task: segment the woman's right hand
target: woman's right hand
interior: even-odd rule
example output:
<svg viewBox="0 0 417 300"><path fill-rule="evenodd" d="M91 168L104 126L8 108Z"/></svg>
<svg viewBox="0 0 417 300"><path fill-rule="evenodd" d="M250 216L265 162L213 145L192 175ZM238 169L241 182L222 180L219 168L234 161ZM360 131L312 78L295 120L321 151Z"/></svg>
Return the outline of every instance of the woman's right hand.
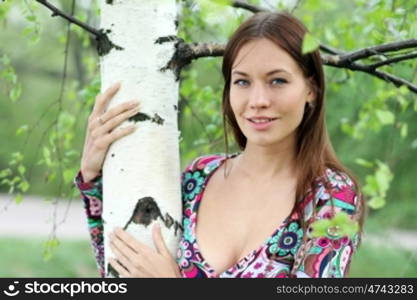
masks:
<svg viewBox="0 0 417 300"><path fill-rule="evenodd" d="M93 110L88 119L88 123L81 163L81 171L84 181L88 182L97 176L100 172L102 168L106 154L110 145L115 141L133 132L136 128L134 125L123 128L115 129L121 123L139 112L140 103L136 100L131 101L120 104L104 112L107 105L120 88L120 83L117 83L107 89L103 94L97 94Z"/></svg>

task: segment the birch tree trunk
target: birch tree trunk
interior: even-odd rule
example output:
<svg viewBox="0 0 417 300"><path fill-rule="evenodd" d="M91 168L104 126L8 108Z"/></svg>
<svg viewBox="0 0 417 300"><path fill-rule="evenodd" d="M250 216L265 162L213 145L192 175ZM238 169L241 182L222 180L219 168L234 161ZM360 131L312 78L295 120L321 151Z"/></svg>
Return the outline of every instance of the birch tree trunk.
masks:
<svg viewBox="0 0 417 300"><path fill-rule="evenodd" d="M105 255L106 277L113 277L109 269L108 258L113 255L109 246L107 235L116 226L124 228L140 241L154 248L151 232L153 221L160 223L163 236L171 253L175 258L181 232L182 209L180 183L179 136L177 123L178 81L172 70L160 71L168 63L175 53L175 43L169 41L164 43L155 42L162 37L176 36L176 24L177 8L175 0L106 0L101 3L101 29L105 31L112 43L119 46L100 58L102 91L117 81L121 81L121 88L107 108L137 98L141 103L141 111L133 120L120 125L124 127L134 122L138 129L132 134L114 143L109 149L103 168L103 211L105 242Z"/></svg>

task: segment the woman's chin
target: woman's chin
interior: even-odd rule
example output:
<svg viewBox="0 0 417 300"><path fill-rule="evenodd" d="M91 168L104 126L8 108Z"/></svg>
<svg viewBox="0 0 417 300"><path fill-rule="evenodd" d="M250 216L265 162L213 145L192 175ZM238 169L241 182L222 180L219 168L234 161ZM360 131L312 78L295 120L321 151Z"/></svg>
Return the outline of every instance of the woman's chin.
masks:
<svg viewBox="0 0 417 300"><path fill-rule="evenodd" d="M251 137L247 138L247 143L249 143L252 145L260 147L270 147L275 145L279 142L278 140L274 140L266 137Z"/></svg>

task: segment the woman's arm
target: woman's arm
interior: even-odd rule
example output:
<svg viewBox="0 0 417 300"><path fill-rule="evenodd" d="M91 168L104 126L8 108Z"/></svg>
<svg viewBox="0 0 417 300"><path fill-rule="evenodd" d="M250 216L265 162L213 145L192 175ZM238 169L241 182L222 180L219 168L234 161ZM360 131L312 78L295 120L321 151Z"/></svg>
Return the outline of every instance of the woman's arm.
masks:
<svg viewBox="0 0 417 300"><path fill-rule="evenodd" d="M90 235L92 247L101 278L104 277L104 248L103 231L102 208L102 176L100 174L87 183L84 180L80 170L74 180L75 184L80 191L81 197L84 203L84 207L87 218L88 228Z"/></svg>
<svg viewBox="0 0 417 300"><path fill-rule="evenodd" d="M104 255L103 232L102 207L102 180L101 171L107 151L112 143L133 132L136 127L135 125L122 128L118 126L131 117L139 112L139 101L134 101L124 102L106 110L110 101L120 88L120 82L110 87L103 93L97 95L93 109L88 119L85 142L81 159L81 170L74 179L75 186L80 190L87 216L89 229L96 260L102 277L104 277Z"/></svg>
<svg viewBox="0 0 417 300"><path fill-rule="evenodd" d="M348 177L340 175L334 175L339 179L331 183L332 188L331 192L324 191L324 186L316 195L320 194L321 197L318 201L316 209L316 216L311 216L308 220L307 241L300 249L295 258L295 277L313 277L318 278L341 277L345 277L348 273L352 257L358 247L360 239L360 231L357 225L353 226L359 220L361 203L353 183ZM345 220L352 222L353 231L350 235L343 234L339 234L342 226L338 226L336 219L332 219L332 216L339 214L340 220L343 220L343 214L348 217ZM317 229L314 224L323 220L330 220L321 223L321 230L323 234L317 237L313 235L313 228Z"/></svg>

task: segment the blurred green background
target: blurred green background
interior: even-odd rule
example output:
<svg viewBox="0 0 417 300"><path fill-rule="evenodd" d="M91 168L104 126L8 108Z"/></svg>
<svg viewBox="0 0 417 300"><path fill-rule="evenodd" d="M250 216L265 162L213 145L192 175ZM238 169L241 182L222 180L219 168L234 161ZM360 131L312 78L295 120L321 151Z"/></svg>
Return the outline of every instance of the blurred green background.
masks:
<svg viewBox="0 0 417 300"><path fill-rule="evenodd" d="M33 1L7 1L0 4L0 168L0 193L13 193L17 202L25 202L25 195L35 195L48 201L56 197L80 201L78 191L72 186L72 180L79 168L87 118L100 87L98 59L93 42L85 32L71 25L68 51L67 23L58 17L52 18L48 10ZM365 228L365 240L353 260L350 276L361 277L417 277L417 250L406 246L417 240L417 208L416 203L417 185L413 182L417 171L415 160L417 149L417 104L416 95L367 74L325 67L327 83L327 124L332 143L341 161L358 176L368 197L369 212ZM417 22L414 17L417 7L412 1L400 0L369 1L359 0L311 0L299 2L294 14L306 24L316 39L325 44L346 51L351 51L373 45L413 38L417 33ZM221 58L204 58L195 61L182 72L179 121L182 139L180 144L182 168L199 154L224 152L220 105L223 81L221 75ZM93 277L98 276L88 239L79 240L14 237L4 237L0 227L0 277ZM252 13L225 5L225 1L186 1L182 11L178 34L187 41L225 43L232 31ZM96 1L77 1L75 8L76 17L98 28L98 7ZM416 84L417 63L414 59L381 68ZM270 9L291 9L297 1L271 1L248 1ZM70 13L72 1L53 1L64 10ZM398 234L398 242L389 242L386 235L389 230ZM371 237L379 237L380 244L371 242ZM0 207L10 205L0 199ZM65 60L67 68L63 79Z"/></svg>

